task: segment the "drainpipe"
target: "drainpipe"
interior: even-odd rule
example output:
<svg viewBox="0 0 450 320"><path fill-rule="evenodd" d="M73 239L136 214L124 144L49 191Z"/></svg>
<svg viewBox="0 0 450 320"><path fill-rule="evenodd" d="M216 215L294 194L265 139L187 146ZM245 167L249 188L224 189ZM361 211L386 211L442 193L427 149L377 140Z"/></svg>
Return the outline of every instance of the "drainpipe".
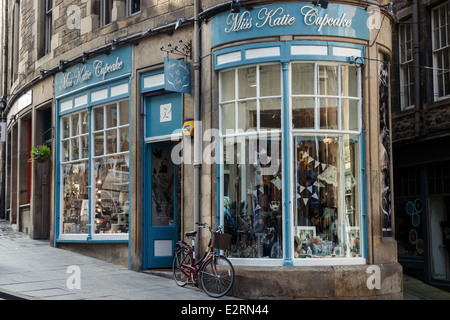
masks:
<svg viewBox="0 0 450 320"><path fill-rule="evenodd" d="M194 223L195 229L198 233L199 227L196 223L199 222L200 214L200 181L201 159L201 145L202 141L201 138L202 132L200 118L200 43L200 37L199 33L200 29L199 24L199 10L200 0L194 0L194 23L193 46L193 51L194 87L194 165ZM195 239L195 254L196 258L199 258L199 235Z"/></svg>
<svg viewBox="0 0 450 320"><path fill-rule="evenodd" d="M415 136L418 137L420 136L421 107L421 96L420 89L421 91L420 80L420 54L419 31L419 0L414 0L413 3L413 49L414 57L415 89Z"/></svg>

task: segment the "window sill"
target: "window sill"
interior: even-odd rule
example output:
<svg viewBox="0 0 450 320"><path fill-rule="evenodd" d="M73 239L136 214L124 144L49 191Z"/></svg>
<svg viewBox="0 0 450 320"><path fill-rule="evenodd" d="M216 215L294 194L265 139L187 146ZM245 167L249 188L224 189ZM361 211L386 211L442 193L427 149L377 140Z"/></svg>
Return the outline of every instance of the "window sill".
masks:
<svg viewBox="0 0 450 320"><path fill-rule="evenodd" d="M366 258L344 258L311 258L293 259L293 266L329 266L352 265L363 265L367 264ZM280 266L280 267L284 265L284 259L256 258L228 258L232 263L233 265L242 266Z"/></svg>

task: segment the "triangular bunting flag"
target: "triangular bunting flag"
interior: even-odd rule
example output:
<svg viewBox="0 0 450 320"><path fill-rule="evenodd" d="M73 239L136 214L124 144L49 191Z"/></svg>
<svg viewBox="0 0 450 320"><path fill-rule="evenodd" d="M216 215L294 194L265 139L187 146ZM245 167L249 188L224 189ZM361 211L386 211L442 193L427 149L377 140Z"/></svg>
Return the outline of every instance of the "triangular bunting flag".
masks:
<svg viewBox="0 0 450 320"><path fill-rule="evenodd" d="M306 151L303 155L302 159L303 159L309 156L307 152Z"/></svg>
<svg viewBox="0 0 450 320"><path fill-rule="evenodd" d="M304 204L306 205L309 199L310 198L303 198Z"/></svg>

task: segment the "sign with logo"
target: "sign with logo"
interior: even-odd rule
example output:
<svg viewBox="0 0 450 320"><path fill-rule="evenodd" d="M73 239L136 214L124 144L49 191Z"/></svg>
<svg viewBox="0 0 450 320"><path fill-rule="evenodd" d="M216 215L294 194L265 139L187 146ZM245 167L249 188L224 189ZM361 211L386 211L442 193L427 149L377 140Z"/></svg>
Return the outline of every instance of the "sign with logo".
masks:
<svg viewBox="0 0 450 320"><path fill-rule="evenodd" d="M212 46L243 39L265 36L292 35L308 35L337 36L357 38L368 40L370 35L367 23L369 16L368 12L364 8L354 6L338 4L329 4L326 10L308 3L301 3L293 2L254 7L250 10L241 9L240 13L224 13L212 19L211 26Z"/></svg>
<svg viewBox="0 0 450 320"><path fill-rule="evenodd" d="M190 65L187 61L165 58L164 59L164 69L165 89L172 92L189 93L191 92L191 80Z"/></svg>
<svg viewBox="0 0 450 320"><path fill-rule="evenodd" d="M110 52L110 53L97 56L87 60L85 63L80 63L68 68L62 72L59 72L55 77L55 93L56 97L69 93L90 85L113 79L131 72L131 47L127 46Z"/></svg>

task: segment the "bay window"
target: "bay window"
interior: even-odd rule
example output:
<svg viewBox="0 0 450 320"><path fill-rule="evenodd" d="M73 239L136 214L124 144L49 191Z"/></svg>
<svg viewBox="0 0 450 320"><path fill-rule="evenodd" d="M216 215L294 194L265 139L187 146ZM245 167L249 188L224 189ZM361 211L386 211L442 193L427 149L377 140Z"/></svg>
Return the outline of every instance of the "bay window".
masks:
<svg viewBox="0 0 450 320"><path fill-rule="evenodd" d="M288 70L289 76L283 77L284 71L280 63L268 63L223 70L219 74L219 91L221 146L221 220L226 232L232 234L231 245L227 253L230 258L267 258L280 259L289 255L299 262L304 258L350 258L362 256L361 222L361 136L361 73L358 67L350 64L329 62L302 62L290 62ZM290 193L291 205L284 205L284 192ZM283 112L290 112L290 124L283 123ZM285 241L292 242L291 252L285 252ZM291 164L289 168L282 168L287 161ZM282 139L289 139L292 143L284 144ZM293 149L288 153L283 149L287 146ZM291 153L291 159L284 159L284 155ZM286 239L286 230L289 230L290 239ZM285 190L287 178L289 188ZM286 85L290 90L283 90Z"/></svg>

